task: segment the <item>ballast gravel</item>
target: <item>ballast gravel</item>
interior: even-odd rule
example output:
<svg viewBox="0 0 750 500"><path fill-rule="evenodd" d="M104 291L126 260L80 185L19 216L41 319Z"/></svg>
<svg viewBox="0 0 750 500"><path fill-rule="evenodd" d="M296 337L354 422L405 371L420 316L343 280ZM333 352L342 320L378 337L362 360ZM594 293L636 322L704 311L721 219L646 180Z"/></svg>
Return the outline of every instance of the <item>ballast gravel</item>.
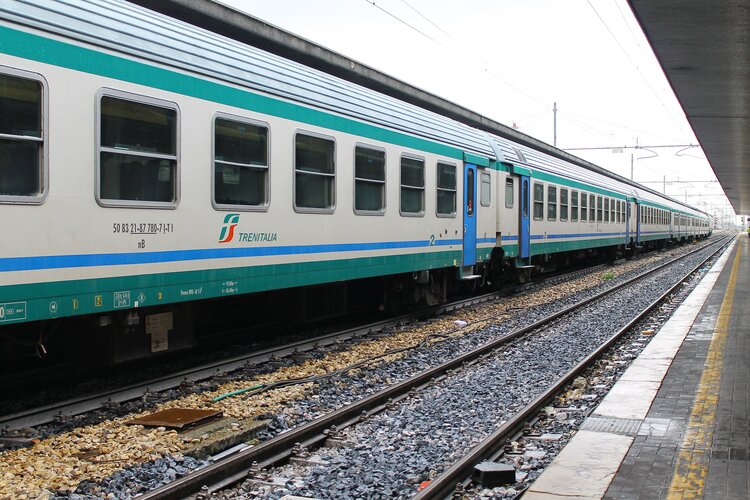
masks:
<svg viewBox="0 0 750 500"><path fill-rule="evenodd" d="M342 346L339 351L312 353L312 358L297 365L261 369L259 374L230 382L203 392L156 405L155 410L169 407L220 408L228 415L240 419L271 418L272 422L258 438L265 439L416 373L544 316L642 270L645 265L672 256L670 252L612 268L612 275L603 280L599 273L564 284L507 299L469 311L464 311L427 324L410 326L387 337L360 344ZM48 492L47 497L77 495L82 498L126 497L152 488L175 474L201 466L204 462L180 457L190 444L172 437L172 431L157 431L153 440L127 456L118 455L117 460L99 462L79 455L100 443L96 435L122 428L122 419L80 428L45 439L32 448L0 453L4 473L0 475L0 498L35 498ZM386 356L367 366L318 384L299 385L263 393L250 399L232 398L215 403L210 400L215 396L258 383L327 373L366 359L381 356L390 350L415 345L423 342L419 349ZM44 451L49 441L63 438L68 444L66 451L49 454ZM124 449L135 438L129 437L121 443L116 439L108 439L114 454L121 445ZM469 323L467 328L457 329L453 323L459 318ZM160 460L183 462L179 467L165 466ZM61 470L59 463L69 463L70 475ZM441 433L461 433L448 426ZM406 480L413 480L417 476L410 474ZM486 325L504 321L492 327Z"/></svg>
<svg viewBox="0 0 750 500"><path fill-rule="evenodd" d="M698 263L698 257L691 257L688 262L671 267L576 313L557 321L541 334L521 340L494 356L483 360L437 383L399 404L347 430L344 439L353 443L351 447L318 450L315 459L325 464L311 467L300 476L299 467L283 467L270 472L272 476L287 479L285 486L264 491L270 498L278 498L288 494L317 498L377 498L408 497L415 493L420 484L433 478L538 395L616 331L631 321L634 316L660 296L692 266ZM492 325L482 330L494 337L508 332L503 326ZM253 489L254 483L250 481L240 489L242 496ZM231 490L221 494L231 499Z"/></svg>

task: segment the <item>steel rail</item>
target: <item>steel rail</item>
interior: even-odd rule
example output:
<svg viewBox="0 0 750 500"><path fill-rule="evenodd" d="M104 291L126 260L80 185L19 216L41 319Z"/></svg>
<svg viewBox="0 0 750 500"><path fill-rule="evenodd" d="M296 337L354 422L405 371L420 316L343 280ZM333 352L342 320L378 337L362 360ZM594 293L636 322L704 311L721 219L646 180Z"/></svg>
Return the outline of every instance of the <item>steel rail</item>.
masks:
<svg viewBox="0 0 750 500"><path fill-rule="evenodd" d="M411 498L415 500L424 500L449 497L458 483L471 476L475 465L495 455L510 438L520 432L527 421L534 416L568 384L602 355L645 317L649 314L679 287L718 253L724 250L725 244L714 252L688 272L667 291L642 310L637 316L608 339L579 363L563 375L557 382L474 447L458 461L431 481L429 485Z"/></svg>
<svg viewBox="0 0 750 500"><path fill-rule="evenodd" d="M184 498L199 491L203 486L209 486L209 491L215 491L243 479L253 462L265 467L282 462L291 455L291 450L297 442L308 446L326 440L326 432L333 426L340 428L355 423L364 417L387 406L390 402L406 397L410 391L427 385L449 372L478 359L518 338L547 325L557 319L613 293L689 256L705 249L707 245L655 267L609 289L596 294L515 331L393 385L387 388L292 429L253 447L249 447L161 487L140 495L139 500L167 500ZM720 244L722 239L711 244Z"/></svg>
<svg viewBox="0 0 750 500"><path fill-rule="evenodd" d="M274 357L282 357L347 340L372 334L422 318L437 316L496 299L521 290L527 290L531 287L542 286L546 281L569 277L592 271L601 265L596 265L562 274L554 274L540 281L519 285L508 290L502 290L462 299L360 326L275 347L260 350L219 361L215 361L167 375L85 396L76 397L34 408L0 416L0 428L13 430L32 427L53 422L58 415L74 416L100 409L110 402L123 403L141 398L147 389L157 392L178 388L184 380L197 382L208 379L220 371L228 372L241 368L248 363L262 363Z"/></svg>
<svg viewBox="0 0 750 500"><path fill-rule="evenodd" d="M134 400L142 397L146 389L158 392L176 388L185 380L196 382L208 379L219 371L232 371L243 367L247 363L259 363L267 361L273 357L282 357L347 340L361 337L426 317L430 317L467 307L498 298L508 291L498 291L468 298L348 329L257 351L210 363L118 388L78 397L10 414L0 415L0 428L17 429L37 426L51 422L59 415L73 416L100 409L108 402L121 403Z"/></svg>

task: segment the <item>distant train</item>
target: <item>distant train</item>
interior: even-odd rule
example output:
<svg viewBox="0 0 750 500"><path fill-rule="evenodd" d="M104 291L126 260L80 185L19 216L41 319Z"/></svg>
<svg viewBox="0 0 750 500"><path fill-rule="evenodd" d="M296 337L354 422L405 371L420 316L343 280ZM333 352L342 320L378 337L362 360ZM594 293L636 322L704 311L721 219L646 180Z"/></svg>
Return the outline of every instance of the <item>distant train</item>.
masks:
<svg viewBox="0 0 750 500"><path fill-rule="evenodd" d="M705 237L710 234L708 214L624 179L485 132L271 54L125 2L113 0L27 2L10 0L0 3L0 339L3 346L34 345L42 355L61 320L76 325L76 338L56 339L56 346L99 346L113 362L142 357L193 345L196 326L231 314L257 324L291 313L264 307L269 296L283 296L296 315L317 318L339 313L364 295L377 293L384 308L419 301L437 303L462 284L481 286L567 260L622 255L640 248ZM4 348L6 360L16 355L16 348Z"/></svg>

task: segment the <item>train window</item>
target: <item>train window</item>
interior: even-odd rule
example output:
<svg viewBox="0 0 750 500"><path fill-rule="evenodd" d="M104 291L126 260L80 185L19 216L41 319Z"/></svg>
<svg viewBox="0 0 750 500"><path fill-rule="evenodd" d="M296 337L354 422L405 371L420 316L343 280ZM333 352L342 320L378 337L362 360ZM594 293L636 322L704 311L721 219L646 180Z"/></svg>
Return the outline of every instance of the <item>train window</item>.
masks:
<svg viewBox="0 0 750 500"><path fill-rule="evenodd" d="M571 211L570 218L572 222L578 221L578 200L579 192L574 189L571 193Z"/></svg>
<svg viewBox="0 0 750 500"><path fill-rule="evenodd" d="M621 223L620 206L620 200L617 200L613 203L615 203L615 211L616 223Z"/></svg>
<svg viewBox="0 0 750 500"><path fill-rule="evenodd" d="M176 207L179 196L178 169L178 109L174 103L103 89L98 100L100 121L98 131L98 159L97 200L103 206L171 208Z"/></svg>
<svg viewBox="0 0 750 500"><path fill-rule="evenodd" d="M586 222L587 220L587 201L588 197L586 193L585 192L581 192L580 205L580 218L581 222Z"/></svg>
<svg viewBox="0 0 750 500"><path fill-rule="evenodd" d="M466 172L466 215L472 216L474 214L475 192L475 186L474 169L468 169Z"/></svg>
<svg viewBox="0 0 750 500"><path fill-rule="evenodd" d="M564 188L560 188L560 220L565 222L568 218L568 190Z"/></svg>
<svg viewBox="0 0 750 500"><path fill-rule="evenodd" d="M591 222L595 222L596 218L596 196L590 193L589 198L589 221Z"/></svg>
<svg viewBox="0 0 750 500"><path fill-rule="evenodd" d="M244 121L240 121L217 115L214 121L214 170L213 199L215 207L239 210L255 207L265 208L268 204L269 182L268 151L268 127Z"/></svg>
<svg viewBox="0 0 750 500"><path fill-rule="evenodd" d="M507 177L505 185L505 208L512 208L514 204L514 183L512 177Z"/></svg>
<svg viewBox="0 0 750 500"><path fill-rule="evenodd" d="M621 205L621 223L625 223L626 222L625 209L626 202L622 200Z"/></svg>
<svg viewBox="0 0 750 500"><path fill-rule="evenodd" d="M354 210L356 214L382 215L385 211L385 150L357 145L355 149L355 162Z"/></svg>
<svg viewBox="0 0 750 500"><path fill-rule="evenodd" d="M547 193L547 216L548 220L556 220L557 216L557 188L554 186L548 186Z"/></svg>
<svg viewBox="0 0 750 500"><path fill-rule="evenodd" d="M491 205L491 178L490 174L486 172L482 172L480 178L481 185L480 194L480 201L481 205L487 207ZM509 178L511 190L510 207L511 209L514 203L513 196L513 180ZM506 207L508 206L507 189L507 180L506 183Z"/></svg>
<svg viewBox="0 0 750 500"><path fill-rule="evenodd" d="M13 203L42 203L46 194L47 174L45 145L47 134L44 121L46 102L46 86L41 76L8 68L2 68L0 76L0 150L0 202Z"/></svg>
<svg viewBox="0 0 750 500"><path fill-rule="evenodd" d="M298 132L295 137L295 143L294 166L295 170L294 187L294 209L300 212L333 213L335 206L335 141L331 138Z"/></svg>
<svg viewBox="0 0 750 500"><path fill-rule="evenodd" d="M601 196L597 196L597 222L601 223L603 219L603 207L602 209L603 203L603 199Z"/></svg>
<svg viewBox="0 0 750 500"><path fill-rule="evenodd" d="M437 163L437 216L455 216L456 212L456 165Z"/></svg>
<svg viewBox="0 0 750 500"><path fill-rule="evenodd" d="M534 183L534 203L533 216L534 220L543 220L544 204L544 190L543 185L539 183Z"/></svg>
<svg viewBox="0 0 750 500"><path fill-rule="evenodd" d="M400 211L402 215L420 216L424 214L425 169L425 164L423 159L407 157L401 157L400 204Z"/></svg>
<svg viewBox="0 0 750 500"><path fill-rule="evenodd" d="M609 198L604 198L604 213L603 222L608 223L609 221L610 208L609 205Z"/></svg>

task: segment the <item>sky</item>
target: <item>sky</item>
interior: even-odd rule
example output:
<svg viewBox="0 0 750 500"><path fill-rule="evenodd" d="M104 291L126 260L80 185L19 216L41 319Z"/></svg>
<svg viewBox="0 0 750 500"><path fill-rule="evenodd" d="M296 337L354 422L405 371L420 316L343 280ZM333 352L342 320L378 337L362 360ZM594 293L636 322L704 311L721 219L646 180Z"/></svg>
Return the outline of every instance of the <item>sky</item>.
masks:
<svg viewBox="0 0 750 500"><path fill-rule="evenodd" d="M625 0L220 0L221 2L429 92L449 100L548 143L555 144L553 103L557 103L556 146L623 176L634 180L719 216L734 214L700 147L695 136L648 43ZM671 146L646 149L642 146Z"/></svg>

